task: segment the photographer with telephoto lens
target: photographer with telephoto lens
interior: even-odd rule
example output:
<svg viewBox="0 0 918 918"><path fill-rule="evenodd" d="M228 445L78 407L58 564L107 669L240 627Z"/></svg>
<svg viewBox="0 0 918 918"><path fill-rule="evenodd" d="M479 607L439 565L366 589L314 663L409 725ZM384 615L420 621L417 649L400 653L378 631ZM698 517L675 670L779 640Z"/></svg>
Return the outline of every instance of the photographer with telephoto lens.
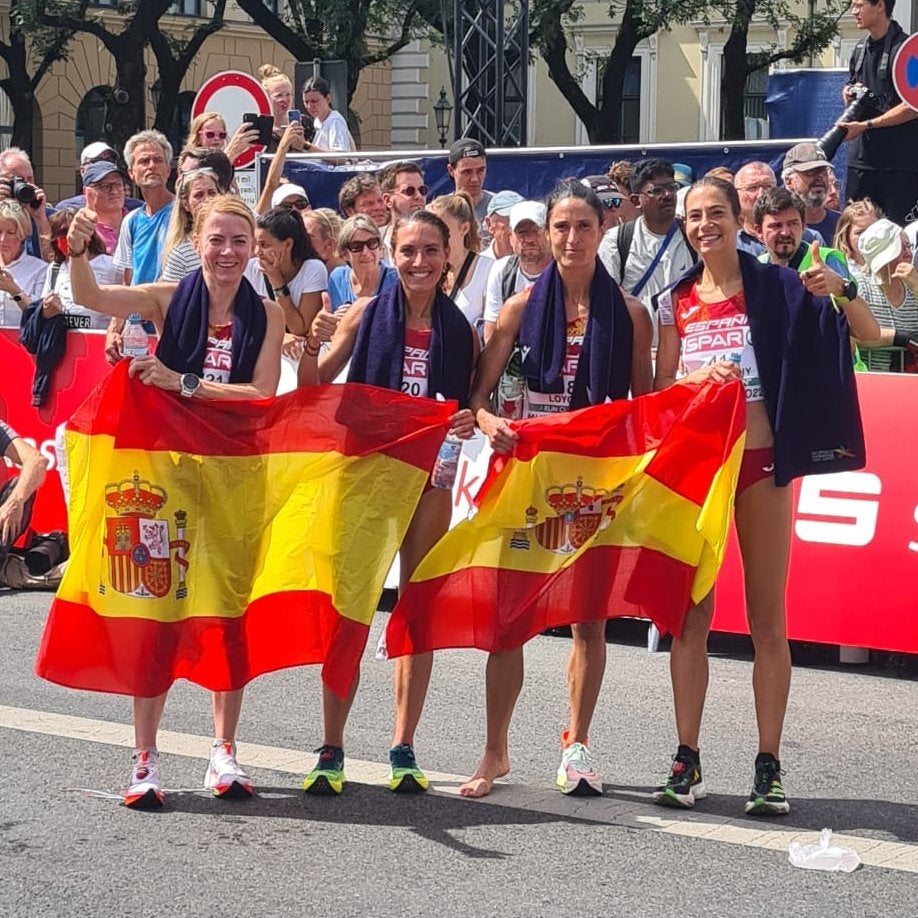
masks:
<svg viewBox="0 0 918 918"><path fill-rule="evenodd" d="M7 200L15 201L23 207L31 218L32 230L26 241L26 253L50 262L52 254L49 218L52 211L47 205L45 193L35 182L33 166L26 152L16 147L11 147L0 153L0 201Z"/></svg>
<svg viewBox="0 0 918 918"><path fill-rule="evenodd" d="M898 50L907 37L900 25L890 18L896 0L853 0L851 10L858 28L869 33L855 48L849 64L849 79L842 92L847 111L837 123L845 132L845 140L849 141L845 200L857 200L870 196L892 220L901 224L913 219L918 199L918 160L914 157L918 143L918 113L901 101L893 86L893 64Z"/></svg>

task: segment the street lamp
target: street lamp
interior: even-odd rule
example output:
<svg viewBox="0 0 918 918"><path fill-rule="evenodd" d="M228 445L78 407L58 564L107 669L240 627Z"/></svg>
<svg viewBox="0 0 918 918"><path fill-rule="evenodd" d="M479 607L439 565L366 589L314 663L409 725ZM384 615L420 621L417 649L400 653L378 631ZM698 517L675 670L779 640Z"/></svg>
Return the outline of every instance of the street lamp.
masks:
<svg viewBox="0 0 918 918"><path fill-rule="evenodd" d="M433 106L438 134L441 148L445 148L447 144L447 139L449 131L452 108L448 100L445 88L441 87L438 100Z"/></svg>

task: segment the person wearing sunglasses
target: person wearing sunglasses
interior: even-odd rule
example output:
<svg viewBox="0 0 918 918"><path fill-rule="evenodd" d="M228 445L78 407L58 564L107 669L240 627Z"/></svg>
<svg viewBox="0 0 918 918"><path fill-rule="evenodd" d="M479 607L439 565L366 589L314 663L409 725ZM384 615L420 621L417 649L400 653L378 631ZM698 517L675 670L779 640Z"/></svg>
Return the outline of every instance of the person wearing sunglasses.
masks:
<svg viewBox="0 0 918 918"><path fill-rule="evenodd" d="M194 118L191 122L185 146L207 149L218 149L224 151L231 162L234 162L249 146L257 141L258 132L242 122L230 138L224 117L219 112L204 112Z"/></svg>
<svg viewBox="0 0 918 918"><path fill-rule="evenodd" d="M400 161L383 168L377 175L380 189L385 207L388 213L388 221L383 232L383 242L387 261L391 261L391 237L393 228L398 218L425 206L429 189L424 180L424 175L417 163L409 161Z"/></svg>
<svg viewBox="0 0 918 918"><path fill-rule="evenodd" d="M123 218L128 212L125 206L127 176L113 162L101 160L86 167L83 173L85 204L98 215L97 231L104 244L106 253L110 255L114 253Z"/></svg>
<svg viewBox="0 0 918 918"><path fill-rule="evenodd" d="M307 336L311 320L321 307L321 295L328 287L328 276L325 266L316 254L299 214L295 210L279 205L256 219L255 254L245 272L247 278L257 292L277 302L282 308L287 331L293 335L301 337Z"/></svg>
<svg viewBox="0 0 918 918"><path fill-rule="evenodd" d="M344 223L338 238L338 252L345 259L346 264L333 270L329 276L328 291L332 311L342 310L361 298L377 296L381 291L397 281L397 273L392 266L382 264L383 246L380 230L370 218L361 213L347 219Z"/></svg>
<svg viewBox="0 0 918 918"><path fill-rule="evenodd" d="M617 226L623 221L622 208L624 197L612 179L606 175L592 175L581 179L581 184L593 190L599 198L604 210L604 218L602 229L604 233L613 227Z"/></svg>
<svg viewBox="0 0 918 918"><path fill-rule="evenodd" d="M676 206L679 184L675 181L673 164L661 159L645 159L635 163L631 179L632 201L641 211L640 216L606 232L599 250L599 256L608 272L625 290L641 300L654 317L653 298L667 288L698 260L676 218Z"/></svg>

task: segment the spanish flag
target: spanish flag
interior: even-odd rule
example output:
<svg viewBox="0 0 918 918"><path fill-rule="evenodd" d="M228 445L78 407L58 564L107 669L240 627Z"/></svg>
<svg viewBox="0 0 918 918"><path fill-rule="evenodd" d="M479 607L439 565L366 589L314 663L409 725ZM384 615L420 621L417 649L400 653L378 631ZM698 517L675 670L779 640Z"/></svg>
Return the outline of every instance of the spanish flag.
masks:
<svg viewBox="0 0 918 918"><path fill-rule="evenodd" d="M478 513L446 534L417 568L387 625L386 652L391 657L446 648L475 648L497 652L517 648L546 628L623 616L647 617L662 630L679 635L688 608L710 592L722 563L745 436L745 398L739 381L725 384L675 385L660 393L513 424L519 438L512 456L495 456L478 498Z"/></svg>
<svg viewBox="0 0 918 918"><path fill-rule="evenodd" d="M183 399L128 378L126 361L95 389L69 422L66 434L72 486L70 512L72 557L50 611L35 667L40 677L75 688L143 696L158 696L180 677L216 691L238 689L260 674L300 664L322 663L325 683L344 696L357 670L384 580L420 497L455 406L362 385L314 387L267 400L225 402Z"/></svg>

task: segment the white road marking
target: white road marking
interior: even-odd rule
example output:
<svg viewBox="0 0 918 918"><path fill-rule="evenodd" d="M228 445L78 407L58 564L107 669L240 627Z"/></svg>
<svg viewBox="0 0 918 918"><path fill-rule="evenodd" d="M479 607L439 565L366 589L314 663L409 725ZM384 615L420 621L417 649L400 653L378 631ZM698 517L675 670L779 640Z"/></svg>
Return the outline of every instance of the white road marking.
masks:
<svg viewBox="0 0 918 918"><path fill-rule="evenodd" d="M609 796L598 798L569 798L552 789L498 782L490 797L468 801L470 805L492 805L618 826L653 830L669 834L755 848L784 851L792 840L808 843L818 841L818 833L783 827L772 820L753 826L749 819L737 819L694 811L675 817L646 801ZM133 744L133 730L130 725L0 705L0 728L131 748ZM855 849L865 865L918 874L918 845L833 833L833 843ZM238 744L237 757L242 765L298 775L304 774L312 760L305 751L242 742ZM159 732L159 751L204 760L211 738L164 730ZM372 785L386 785L389 767L382 763L347 759L347 781ZM457 797L459 785L468 777L427 771L433 793Z"/></svg>

